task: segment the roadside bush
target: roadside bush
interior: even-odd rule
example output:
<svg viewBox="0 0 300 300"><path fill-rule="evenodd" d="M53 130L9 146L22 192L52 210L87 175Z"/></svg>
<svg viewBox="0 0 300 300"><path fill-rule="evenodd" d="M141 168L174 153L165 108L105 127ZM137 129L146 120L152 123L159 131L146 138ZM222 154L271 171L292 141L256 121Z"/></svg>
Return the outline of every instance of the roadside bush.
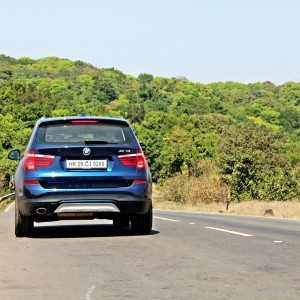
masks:
<svg viewBox="0 0 300 300"><path fill-rule="evenodd" d="M284 139L281 135L265 126L256 124L252 122L248 122L229 129L219 145L218 155L219 165L224 182L230 187L233 200L242 201L246 199L269 200L277 200L281 201L290 200L300 200L299 183L299 175L297 171L293 169L284 153L284 147L283 145Z"/></svg>
<svg viewBox="0 0 300 300"><path fill-rule="evenodd" d="M257 199L277 200L281 201L298 200L299 202L300 196L300 172L296 170L290 170L287 166L286 169L279 168L274 170L273 169L271 174L267 174L263 179L262 177L257 188L258 194Z"/></svg>
<svg viewBox="0 0 300 300"><path fill-rule="evenodd" d="M216 167L213 165L209 166L208 162L203 162L198 165L202 168L203 172L198 171L199 176L192 176L188 177L182 174L178 174L170 178L165 181L161 191L160 199L165 200L172 201L181 204L186 204L197 205L197 203L203 203L207 204L215 202L225 202L227 197L228 190L222 181L221 177L217 171Z"/></svg>

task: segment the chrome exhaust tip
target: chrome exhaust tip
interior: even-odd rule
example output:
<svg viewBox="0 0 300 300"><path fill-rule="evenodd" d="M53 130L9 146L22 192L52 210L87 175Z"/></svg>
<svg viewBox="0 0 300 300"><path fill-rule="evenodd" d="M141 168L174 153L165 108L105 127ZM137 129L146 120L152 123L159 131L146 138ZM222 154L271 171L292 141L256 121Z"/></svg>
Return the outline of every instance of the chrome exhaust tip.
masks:
<svg viewBox="0 0 300 300"><path fill-rule="evenodd" d="M36 209L37 214L40 214L41 215L46 213L46 208L41 207Z"/></svg>

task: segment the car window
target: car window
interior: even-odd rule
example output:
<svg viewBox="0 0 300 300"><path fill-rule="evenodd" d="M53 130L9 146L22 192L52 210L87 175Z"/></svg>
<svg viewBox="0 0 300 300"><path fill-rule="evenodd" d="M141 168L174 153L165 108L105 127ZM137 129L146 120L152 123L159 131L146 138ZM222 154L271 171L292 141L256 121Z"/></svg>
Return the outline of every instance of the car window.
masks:
<svg viewBox="0 0 300 300"><path fill-rule="evenodd" d="M40 144L54 143L58 144L75 143L89 141L101 141L111 143L133 143L133 137L131 133L131 129L127 126L110 124L104 124L82 124L81 125L75 124L57 124L42 126L39 127L37 137L37 143Z"/></svg>

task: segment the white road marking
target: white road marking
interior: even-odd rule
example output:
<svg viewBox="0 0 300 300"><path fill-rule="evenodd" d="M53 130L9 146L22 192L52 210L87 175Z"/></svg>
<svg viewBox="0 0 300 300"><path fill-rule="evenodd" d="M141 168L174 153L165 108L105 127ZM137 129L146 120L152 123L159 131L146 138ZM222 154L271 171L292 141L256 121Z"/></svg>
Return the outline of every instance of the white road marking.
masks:
<svg viewBox="0 0 300 300"><path fill-rule="evenodd" d="M13 201L12 203L11 203L6 207L5 212L6 213L7 213L14 203Z"/></svg>
<svg viewBox="0 0 300 300"><path fill-rule="evenodd" d="M166 218L160 217L154 217L157 219L169 221L174 222L180 222L178 220Z"/></svg>
<svg viewBox="0 0 300 300"><path fill-rule="evenodd" d="M86 300L90 300L91 298L91 296L94 290L97 286L97 284L94 284L92 287L88 288L86 294L85 293L85 298Z"/></svg>
<svg viewBox="0 0 300 300"><path fill-rule="evenodd" d="M188 224L193 225L196 223L191 222Z"/></svg>
<svg viewBox="0 0 300 300"><path fill-rule="evenodd" d="M272 242L276 243L282 243L282 241L278 240L276 240Z"/></svg>
<svg viewBox="0 0 300 300"><path fill-rule="evenodd" d="M97 287L102 285L104 281L103 280L103 276L104 278L102 271L100 274L99 272L99 277L97 282L87 289L85 295L85 300L90 300L92 299L92 295L95 290Z"/></svg>
<svg viewBox="0 0 300 300"><path fill-rule="evenodd" d="M243 236L248 237L252 236L254 235L239 232L227 230L226 229L211 227L206 227L204 228L215 230L224 232L234 234Z"/></svg>

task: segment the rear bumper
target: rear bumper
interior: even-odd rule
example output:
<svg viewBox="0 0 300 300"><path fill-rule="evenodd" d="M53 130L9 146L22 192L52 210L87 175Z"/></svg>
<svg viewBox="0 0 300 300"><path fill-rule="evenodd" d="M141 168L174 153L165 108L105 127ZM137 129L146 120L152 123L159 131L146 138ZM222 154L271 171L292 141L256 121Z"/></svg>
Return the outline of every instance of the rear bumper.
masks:
<svg viewBox="0 0 300 300"><path fill-rule="evenodd" d="M39 208L45 208L47 214L55 214L55 211L64 204L82 204L84 207L84 204L90 205L91 204L95 204L95 207L106 204L113 204L119 211L106 212L106 214L113 214L117 213L126 214L143 214L148 211L152 201L150 197L136 197L127 195L119 194L79 194L75 195L51 195L40 198L30 199L24 198L18 199L20 212L25 216L37 216L36 210ZM99 212L95 209L95 213Z"/></svg>
<svg viewBox="0 0 300 300"><path fill-rule="evenodd" d="M143 214L147 212L151 204L152 190L152 183L146 184L134 184L129 187L92 189L46 189L38 184L16 186L16 201L18 201L20 211L23 216L31 216L40 218L46 216L55 215L57 214L56 209L63 204L78 204L82 203L81 207L90 206L89 203L100 204L95 206L95 211L90 211L98 218L104 218L113 214ZM99 209L100 206L105 206L104 203L115 205L119 211L109 211L102 213ZM36 211L39 208L46 209L46 214L42 216L38 215Z"/></svg>

